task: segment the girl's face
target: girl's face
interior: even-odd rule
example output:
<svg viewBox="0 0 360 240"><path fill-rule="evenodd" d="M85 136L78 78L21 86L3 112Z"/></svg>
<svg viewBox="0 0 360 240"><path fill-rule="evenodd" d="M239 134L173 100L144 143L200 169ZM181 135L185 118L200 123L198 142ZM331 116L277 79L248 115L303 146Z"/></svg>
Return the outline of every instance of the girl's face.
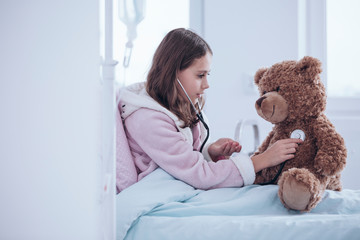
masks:
<svg viewBox="0 0 360 240"><path fill-rule="evenodd" d="M178 78L181 83L189 96L191 100L195 105L196 99L200 97L204 93L205 89L209 88L208 79L207 79L209 74L212 57L211 53L207 53L206 55L198 59L195 59L192 65L178 73ZM182 91L183 96L186 98L186 94Z"/></svg>

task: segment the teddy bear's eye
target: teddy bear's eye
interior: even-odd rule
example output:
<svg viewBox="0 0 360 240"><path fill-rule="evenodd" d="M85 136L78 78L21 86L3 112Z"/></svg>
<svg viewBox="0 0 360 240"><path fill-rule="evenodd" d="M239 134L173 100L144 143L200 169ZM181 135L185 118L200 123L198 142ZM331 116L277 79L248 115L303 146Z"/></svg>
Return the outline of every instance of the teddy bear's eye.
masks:
<svg viewBox="0 0 360 240"><path fill-rule="evenodd" d="M280 87L279 86L276 88L276 92L279 92L280 91Z"/></svg>

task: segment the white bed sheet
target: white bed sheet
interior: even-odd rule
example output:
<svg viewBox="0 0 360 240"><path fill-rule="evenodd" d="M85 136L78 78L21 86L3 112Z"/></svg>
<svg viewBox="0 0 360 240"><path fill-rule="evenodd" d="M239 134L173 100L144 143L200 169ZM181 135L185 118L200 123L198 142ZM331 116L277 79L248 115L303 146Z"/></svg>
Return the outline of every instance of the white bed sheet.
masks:
<svg viewBox="0 0 360 240"><path fill-rule="evenodd" d="M204 239L208 240L215 239L289 239L293 240L298 239L342 239L351 240L360 239L360 190L345 190L338 192L326 190L321 203L309 213L302 213L284 208L277 196L278 187L274 185L263 186L255 185L239 188L224 188L205 191L197 190L181 181L175 179L161 169L157 169L141 181L122 191L116 198L117 206L117 239Z"/></svg>

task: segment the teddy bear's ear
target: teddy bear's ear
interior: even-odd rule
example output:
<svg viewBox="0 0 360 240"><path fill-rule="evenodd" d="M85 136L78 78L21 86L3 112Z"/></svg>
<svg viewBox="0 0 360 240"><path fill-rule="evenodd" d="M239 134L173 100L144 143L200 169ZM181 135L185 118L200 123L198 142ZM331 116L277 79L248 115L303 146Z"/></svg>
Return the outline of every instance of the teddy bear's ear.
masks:
<svg viewBox="0 0 360 240"><path fill-rule="evenodd" d="M256 73L254 77L254 81L256 85L258 85L260 80L264 74L267 70L267 68L260 68Z"/></svg>
<svg viewBox="0 0 360 240"><path fill-rule="evenodd" d="M296 67L301 74L308 80L314 81L316 76L322 72L321 66L321 62L317 59L309 56L306 56L297 62Z"/></svg>

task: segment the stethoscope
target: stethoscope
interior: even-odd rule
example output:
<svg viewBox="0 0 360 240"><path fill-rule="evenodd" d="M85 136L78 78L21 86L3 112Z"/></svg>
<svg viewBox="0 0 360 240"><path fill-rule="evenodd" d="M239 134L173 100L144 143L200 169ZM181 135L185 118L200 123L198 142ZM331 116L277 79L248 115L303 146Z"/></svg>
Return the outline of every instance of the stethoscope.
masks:
<svg viewBox="0 0 360 240"><path fill-rule="evenodd" d="M198 118L202 123L207 131L207 135L204 141L201 146L199 151L202 152L203 148L209 137L209 128L204 119L201 112L198 112L190 98L185 89L179 80L178 78L177 81L181 87L186 96L191 104ZM305 137L305 133L301 130L299 129L295 129L297 130L292 131L290 137L291 138L295 138L302 139L304 142L306 135ZM281 163L280 168L274 178L270 181L263 183L259 184L262 185L274 184L277 179L281 173L283 169L285 164L288 161L284 161L286 162Z"/></svg>
<svg viewBox="0 0 360 240"><path fill-rule="evenodd" d="M281 173L283 169L285 164L288 161L283 161L285 162L282 162L279 169L277 173L273 179L269 181L264 183L260 183L259 185L265 185L274 184ZM295 138L305 140L306 136L304 132L305 131L299 130L301 129L297 129L293 131L292 131L290 135L290 138Z"/></svg>
<svg viewBox="0 0 360 240"><path fill-rule="evenodd" d="M197 110L192 101L187 93L185 89L179 80L178 78L177 81L181 87L186 96L191 104L196 114L196 115L200 121L201 121L205 128L207 132L207 135L204 141L201 146L199 151L202 152L203 148L208 140L209 136L209 128L204 119L202 113ZM201 109L200 107L199 109ZM198 104L199 106L199 103Z"/></svg>

